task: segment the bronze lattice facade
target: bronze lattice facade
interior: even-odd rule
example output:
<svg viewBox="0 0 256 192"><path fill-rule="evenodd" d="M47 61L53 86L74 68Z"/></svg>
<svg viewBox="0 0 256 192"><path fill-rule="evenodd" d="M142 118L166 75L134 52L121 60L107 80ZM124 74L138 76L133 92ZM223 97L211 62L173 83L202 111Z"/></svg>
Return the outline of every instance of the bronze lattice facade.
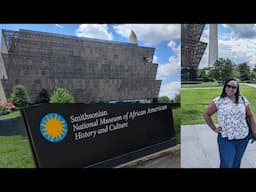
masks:
<svg viewBox="0 0 256 192"><path fill-rule="evenodd" d="M200 41L201 36L204 29L205 24L182 24L181 27L181 77L182 81L191 81L196 80L196 71L207 46L207 43L203 42Z"/></svg>
<svg viewBox="0 0 256 192"><path fill-rule="evenodd" d="M9 97L15 85L20 84L25 85L33 102L40 91L43 87L52 95L53 90L59 87L68 89L74 97L76 102L85 102L83 103L116 100L143 99L150 99L158 97L161 83L161 80L156 80L156 76L158 64L152 63L155 48L149 47L142 47L132 43L125 43L61 35L49 33L24 30L14 31L6 30L2 30L2 41L1 54L2 64L5 68L6 72L6 76L0 77L2 86L7 99Z"/></svg>

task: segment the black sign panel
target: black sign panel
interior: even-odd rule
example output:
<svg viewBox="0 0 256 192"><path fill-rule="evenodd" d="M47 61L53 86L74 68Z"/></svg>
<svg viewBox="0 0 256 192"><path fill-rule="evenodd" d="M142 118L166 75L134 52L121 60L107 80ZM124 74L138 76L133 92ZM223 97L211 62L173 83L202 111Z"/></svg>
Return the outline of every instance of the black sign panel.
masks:
<svg viewBox="0 0 256 192"><path fill-rule="evenodd" d="M118 156L168 140L175 137L174 133L171 104L130 104L124 103L122 104L49 104L34 106L22 109L22 113L26 126L27 133L31 144L36 163L38 167L87 167L96 163L117 157Z"/></svg>

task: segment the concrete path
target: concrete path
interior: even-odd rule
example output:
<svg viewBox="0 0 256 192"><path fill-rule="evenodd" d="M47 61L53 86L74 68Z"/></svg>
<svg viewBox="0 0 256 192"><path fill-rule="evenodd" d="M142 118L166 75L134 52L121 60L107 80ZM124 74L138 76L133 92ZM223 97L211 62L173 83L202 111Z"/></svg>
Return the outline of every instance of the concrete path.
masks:
<svg viewBox="0 0 256 192"><path fill-rule="evenodd" d="M201 125L185 125L181 126L181 168L219 168L219 158L217 142L217 134L210 129L205 123ZM241 163L241 168L256 168L256 142L252 144L249 143Z"/></svg>
<svg viewBox="0 0 256 192"><path fill-rule="evenodd" d="M256 88L256 84L250 83L240 83L240 85L244 85Z"/></svg>

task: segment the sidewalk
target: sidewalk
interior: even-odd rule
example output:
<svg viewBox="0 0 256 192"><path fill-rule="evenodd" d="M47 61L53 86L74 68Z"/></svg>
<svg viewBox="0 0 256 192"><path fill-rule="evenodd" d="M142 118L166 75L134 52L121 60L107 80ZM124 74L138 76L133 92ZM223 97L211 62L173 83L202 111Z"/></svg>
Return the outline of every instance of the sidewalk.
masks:
<svg viewBox="0 0 256 192"><path fill-rule="evenodd" d="M201 125L185 125L181 126L181 168L219 168L219 158L217 142L217 134L210 129L205 123ZM246 150L241 164L241 168L256 168L256 143L251 144L249 143Z"/></svg>
<svg viewBox="0 0 256 192"><path fill-rule="evenodd" d="M240 85L244 85L256 88L256 84L252 83L240 83Z"/></svg>

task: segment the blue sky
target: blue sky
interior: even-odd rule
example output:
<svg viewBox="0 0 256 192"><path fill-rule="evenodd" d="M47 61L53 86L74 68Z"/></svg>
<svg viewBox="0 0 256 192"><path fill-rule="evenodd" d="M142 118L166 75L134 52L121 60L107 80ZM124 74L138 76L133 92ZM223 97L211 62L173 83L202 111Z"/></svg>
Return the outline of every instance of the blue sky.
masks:
<svg viewBox="0 0 256 192"><path fill-rule="evenodd" d="M256 24L218 24L218 57L221 58L227 59L227 58L231 60L233 64L237 65L246 62L251 68L251 69L255 67L256 61ZM209 41L209 26L210 25L206 24L201 38L201 41L208 43ZM205 52L205 53L200 63L199 67L202 68L207 66L208 62L208 45Z"/></svg>
<svg viewBox="0 0 256 192"><path fill-rule="evenodd" d="M129 36L132 29L135 32L137 36L139 46L154 47L155 49L155 53L153 61L154 62L159 64L156 79L162 80L162 84L160 90L159 96L167 96L172 100L180 91L180 24L0 24L0 29L8 29L15 30L24 29L47 32L69 35L84 37L88 37L92 38L116 41L121 42L129 42Z"/></svg>

